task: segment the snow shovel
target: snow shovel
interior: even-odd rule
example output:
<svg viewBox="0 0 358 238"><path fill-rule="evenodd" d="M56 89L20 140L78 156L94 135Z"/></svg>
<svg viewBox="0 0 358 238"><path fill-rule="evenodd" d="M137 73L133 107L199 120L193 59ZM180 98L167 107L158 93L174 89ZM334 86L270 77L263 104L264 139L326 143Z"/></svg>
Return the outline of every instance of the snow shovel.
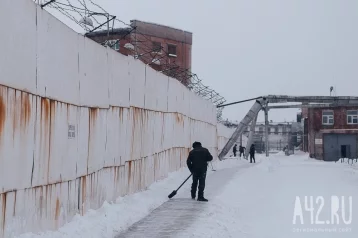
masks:
<svg viewBox="0 0 358 238"><path fill-rule="evenodd" d="M187 181L192 175L191 173L190 176L179 186L177 190L174 190L169 196L168 194L168 198L170 198L174 197L177 193L177 192Z"/></svg>

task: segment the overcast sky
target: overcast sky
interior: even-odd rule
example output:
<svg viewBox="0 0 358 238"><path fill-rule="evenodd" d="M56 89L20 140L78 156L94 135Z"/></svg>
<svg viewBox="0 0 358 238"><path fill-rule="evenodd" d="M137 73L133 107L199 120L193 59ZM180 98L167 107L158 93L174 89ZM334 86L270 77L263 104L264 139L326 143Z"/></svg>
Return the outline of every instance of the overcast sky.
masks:
<svg viewBox="0 0 358 238"><path fill-rule="evenodd" d="M358 94L358 0L208 0L182 0L178 1L164 0L93 0L102 6L110 13L127 22L132 19L154 22L193 32L192 70L202 79L204 83L217 91L230 102L270 94L301 95L329 95L329 86L335 86L337 96L349 95L354 96ZM251 102L243 104L231 106L224 109L224 117L233 120L241 120L251 106ZM274 121L295 120L297 109L270 112L269 119Z"/></svg>

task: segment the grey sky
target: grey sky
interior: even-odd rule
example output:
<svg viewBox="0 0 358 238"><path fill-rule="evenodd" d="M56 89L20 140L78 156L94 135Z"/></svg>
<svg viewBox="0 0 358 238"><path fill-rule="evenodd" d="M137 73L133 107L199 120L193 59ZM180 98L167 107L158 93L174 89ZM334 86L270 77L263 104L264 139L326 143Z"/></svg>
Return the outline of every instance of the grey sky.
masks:
<svg viewBox="0 0 358 238"><path fill-rule="evenodd" d="M358 77L358 35L357 31L358 13L358 1L354 0L224 0L220 1L216 0L183 0L179 1L161 0L94 0L109 12L127 23L131 18L158 23L179 28L193 32L193 71L203 79L205 84L213 88L225 97L229 102L269 94L310 95L329 95L329 86L336 86L337 95L357 95ZM231 106L224 110L224 117L233 120L241 120L253 103L246 103L241 105ZM270 119L276 121L295 120L297 109L274 111L270 113Z"/></svg>

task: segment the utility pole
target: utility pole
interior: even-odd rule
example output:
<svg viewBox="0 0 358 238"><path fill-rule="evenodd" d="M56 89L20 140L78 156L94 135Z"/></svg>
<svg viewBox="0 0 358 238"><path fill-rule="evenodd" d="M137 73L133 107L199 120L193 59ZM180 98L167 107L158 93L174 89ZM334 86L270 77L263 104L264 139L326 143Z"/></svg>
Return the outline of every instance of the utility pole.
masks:
<svg viewBox="0 0 358 238"><path fill-rule="evenodd" d="M268 131L269 129L268 112L267 103L264 109L265 117L265 143L266 157L269 157L269 135Z"/></svg>
<svg viewBox="0 0 358 238"><path fill-rule="evenodd" d="M251 122L250 129L250 130L247 144L245 152L245 159L249 158L248 157L248 153L249 155L250 148L253 142L253 138L255 131L256 124L257 120L257 113L255 117Z"/></svg>

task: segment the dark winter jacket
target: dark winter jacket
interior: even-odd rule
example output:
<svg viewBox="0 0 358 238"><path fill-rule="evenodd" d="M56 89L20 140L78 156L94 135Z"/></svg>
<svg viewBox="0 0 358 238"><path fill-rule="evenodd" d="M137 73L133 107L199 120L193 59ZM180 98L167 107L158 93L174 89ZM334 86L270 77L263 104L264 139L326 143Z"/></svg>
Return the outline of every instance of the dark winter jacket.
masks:
<svg viewBox="0 0 358 238"><path fill-rule="evenodd" d="M237 152L237 147L236 144L233 148L233 152Z"/></svg>
<svg viewBox="0 0 358 238"><path fill-rule="evenodd" d="M206 172L207 170L207 162L211 161L213 158L208 149L205 148L200 146L195 148L191 151L190 152L187 161L187 165L189 169L192 173Z"/></svg>
<svg viewBox="0 0 358 238"><path fill-rule="evenodd" d="M253 154L251 155L255 154L255 146L253 145L251 145L250 150L250 154Z"/></svg>
<svg viewBox="0 0 358 238"><path fill-rule="evenodd" d="M239 149L240 152L243 153L245 148L245 147L240 146Z"/></svg>

